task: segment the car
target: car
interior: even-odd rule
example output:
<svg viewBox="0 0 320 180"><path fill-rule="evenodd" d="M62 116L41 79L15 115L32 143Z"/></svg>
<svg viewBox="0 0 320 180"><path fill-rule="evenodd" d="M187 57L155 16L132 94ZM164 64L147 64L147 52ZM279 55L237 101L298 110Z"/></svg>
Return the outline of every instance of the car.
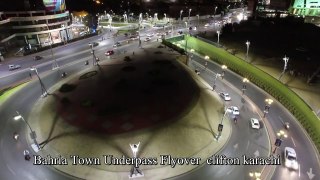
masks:
<svg viewBox="0 0 320 180"><path fill-rule="evenodd" d="M121 43L120 42L116 42L113 46L113 47L117 47L121 46Z"/></svg>
<svg viewBox="0 0 320 180"><path fill-rule="evenodd" d="M151 40L151 38L147 37L144 41L146 42Z"/></svg>
<svg viewBox="0 0 320 180"><path fill-rule="evenodd" d="M251 118L250 120L251 124L251 127L254 129L260 129L260 125L259 120L255 118Z"/></svg>
<svg viewBox="0 0 320 180"><path fill-rule="evenodd" d="M108 50L108 51L104 53L106 54L104 55L109 56L114 54L114 51L112 50Z"/></svg>
<svg viewBox="0 0 320 180"><path fill-rule="evenodd" d="M234 115L240 115L238 107L234 106L231 106L227 108L227 110L228 112L233 114Z"/></svg>
<svg viewBox="0 0 320 180"><path fill-rule="evenodd" d="M10 64L9 66L8 64L9 71L15 70L21 68L21 66L19 65Z"/></svg>
<svg viewBox="0 0 320 180"><path fill-rule="evenodd" d="M285 166L288 168L292 169L297 170L299 165L298 164L297 159L297 155L294 149L290 147L285 147L284 152L284 158Z"/></svg>
<svg viewBox="0 0 320 180"><path fill-rule="evenodd" d="M130 36L131 41L132 40L134 40L138 39L138 36Z"/></svg>
<svg viewBox="0 0 320 180"><path fill-rule="evenodd" d="M154 33L150 33L152 34L147 34L147 37L153 37L154 35Z"/></svg>
<svg viewBox="0 0 320 180"><path fill-rule="evenodd" d="M34 60L37 61L35 60L40 60L44 57L40 56L34 56Z"/></svg>
<svg viewBox="0 0 320 180"><path fill-rule="evenodd" d="M91 42L93 43L88 43L89 46L93 46L94 47L99 45L99 43L95 42Z"/></svg>
<svg viewBox="0 0 320 180"><path fill-rule="evenodd" d="M230 101L231 99L230 95L229 94L224 92L220 92L219 95L226 101Z"/></svg>

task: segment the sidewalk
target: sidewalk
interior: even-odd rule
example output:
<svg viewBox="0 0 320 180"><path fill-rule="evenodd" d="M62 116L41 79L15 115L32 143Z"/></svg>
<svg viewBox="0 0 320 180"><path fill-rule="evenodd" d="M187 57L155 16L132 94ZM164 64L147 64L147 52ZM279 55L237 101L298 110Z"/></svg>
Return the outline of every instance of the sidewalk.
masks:
<svg viewBox="0 0 320 180"><path fill-rule="evenodd" d="M177 165L174 169L169 165L160 165L160 155L170 155L176 158L192 157L201 159L200 164L204 163L207 158L221 149L228 140L231 133L230 121L225 121L222 135L217 142L214 137L217 133L217 128L222 115L221 110L225 106L217 94L211 91L211 87L194 73L178 63L175 59L179 55L175 52L170 51L166 48L157 48L160 43L144 44L142 49L135 50L135 54L130 53L122 54L115 58L101 60L100 68L94 67L78 73L58 83L48 91L54 94L38 101L29 116L30 124L37 133L39 142L45 142L43 149L39 152L42 157L49 155L56 158L60 155L68 159L68 165L54 165L56 169L77 177L87 179L128 179L131 166L127 165L105 165L103 161L103 155L112 155L119 158L123 155L127 157L133 157L129 144L141 142L140 149L137 157L158 158L158 165L143 165L139 167L144 172L144 179L164 179L187 172L199 166L189 165ZM95 116L94 111L95 106L80 109L77 99L83 99L95 101L97 97L100 101L104 95L104 101L113 104L117 101L119 106L131 108L114 113L121 108L114 109L106 114ZM101 165L72 165L70 154L86 158L101 158ZM67 82L77 85L74 91L62 94L57 92L61 85ZM148 101L142 103L137 101L140 89L151 102L145 106L141 106ZM61 101L63 97L68 97L72 104L61 109ZM189 73L196 83L189 83L189 77L185 73ZM124 56L130 56L131 62L123 62ZM90 117L83 116L84 112L92 112ZM99 103L97 107L111 107ZM78 79L82 75L86 75L87 79ZM165 103L167 97L172 104ZM137 125L145 128L136 130ZM88 127L93 128L95 132L89 131ZM145 117L138 116L140 111ZM198 91L192 91L194 85ZM173 81L165 81L167 77ZM164 93L170 93L165 96L160 95ZM144 86L149 82L151 86ZM131 95L124 98L127 93ZM88 105L91 101L85 101ZM192 97L189 101L187 96ZM100 122L101 116L104 121ZM82 121L85 117L87 121ZM190 94L182 94L186 92Z"/></svg>

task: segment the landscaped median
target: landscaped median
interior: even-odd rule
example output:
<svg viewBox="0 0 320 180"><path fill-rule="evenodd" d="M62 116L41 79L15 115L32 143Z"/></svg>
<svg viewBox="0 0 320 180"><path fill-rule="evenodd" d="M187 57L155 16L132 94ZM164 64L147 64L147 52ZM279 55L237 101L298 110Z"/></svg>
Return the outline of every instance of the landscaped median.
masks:
<svg viewBox="0 0 320 180"><path fill-rule="evenodd" d="M229 69L237 73L242 76L248 78L252 82L267 92L271 95L281 103L296 117L303 126L312 139L318 150L320 153L320 122L318 118L312 110L297 94L287 87L282 83L273 77L263 71L222 49L191 36L181 36L168 39L162 42L170 47L175 49L181 53L184 53L185 43L188 49L194 49L194 51L204 56L208 56L214 61L220 64L227 65ZM172 43L174 43L181 40L185 41L182 48Z"/></svg>

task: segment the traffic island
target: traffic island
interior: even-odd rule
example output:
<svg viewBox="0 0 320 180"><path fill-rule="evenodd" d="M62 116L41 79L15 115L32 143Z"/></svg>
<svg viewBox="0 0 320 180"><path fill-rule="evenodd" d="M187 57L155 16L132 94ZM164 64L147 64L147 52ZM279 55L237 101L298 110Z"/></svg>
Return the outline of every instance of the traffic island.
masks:
<svg viewBox="0 0 320 180"><path fill-rule="evenodd" d="M38 101L31 112L29 119L38 136L38 140L43 148L39 155L39 163L45 166L48 159L60 159L60 164L48 163L57 169L70 175L85 179L128 179L132 166L136 161L125 160L133 157L129 144L141 142L137 156L142 162L139 168L143 173L145 179L164 179L185 173L205 163L206 159L220 150L227 141L231 131L229 121L225 121L223 132L218 142L213 139L218 132L218 125L222 117L224 106L219 97L211 91L210 87L195 74L182 64L175 60L175 56L168 55L165 48L163 54L149 56L160 49L149 48L135 54L134 61L126 62L119 58L117 62L101 62L98 71L95 67L79 73L55 85L50 90L54 95ZM61 87L68 85L67 91L60 92Z"/></svg>

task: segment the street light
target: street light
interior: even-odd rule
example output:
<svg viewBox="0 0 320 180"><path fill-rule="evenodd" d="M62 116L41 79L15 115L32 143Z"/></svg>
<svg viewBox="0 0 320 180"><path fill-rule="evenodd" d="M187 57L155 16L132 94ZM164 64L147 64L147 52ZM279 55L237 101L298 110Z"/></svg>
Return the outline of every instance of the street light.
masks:
<svg viewBox="0 0 320 180"><path fill-rule="evenodd" d="M12 118L15 120L19 120L21 119L26 123L30 130L31 131L30 134L31 139L34 141L34 145L38 148L37 150L39 151L41 149L36 139L37 138L36 133L37 132L33 131L30 125L17 110L16 113L17 111L17 115Z"/></svg>
<svg viewBox="0 0 320 180"><path fill-rule="evenodd" d="M216 74L213 82L212 91L214 91L216 87L216 81L217 77L221 77L221 74L217 73Z"/></svg>
<svg viewBox="0 0 320 180"><path fill-rule="evenodd" d="M99 57L98 59L95 55L95 50L93 48L93 44L95 43L90 43L92 44L89 44L90 49L91 47L91 53L93 56L93 66L96 65L98 65Z"/></svg>
<svg viewBox="0 0 320 180"><path fill-rule="evenodd" d="M271 99L265 99L266 105L265 103L264 113L264 117L263 115L264 119L266 115L269 111L270 107L273 102L273 100Z"/></svg>
<svg viewBox="0 0 320 180"><path fill-rule="evenodd" d="M192 10L191 8L189 9L188 22L190 22L190 14Z"/></svg>
<svg viewBox="0 0 320 180"><path fill-rule="evenodd" d="M223 80L225 73L225 69L226 71L227 67L226 65L222 65L221 67L222 69L222 71L221 76Z"/></svg>
<svg viewBox="0 0 320 180"><path fill-rule="evenodd" d="M243 79L242 91L242 95L244 95L244 93L247 88L246 83L247 83L250 81L246 78Z"/></svg>
<svg viewBox="0 0 320 180"><path fill-rule="evenodd" d="M284 63L284 67L282 72L279 77L279 81L281 79L285 72L287 68L287 64L289 60L289 57L286 57L286 54L285 57L283 59Z"/></svg>
<svg viewBox="0 0 320 180"><path fill-rule="evenodd" d="M142 172L139 168L139 165L135 166L137 165L133 164L130 172L130 177L131 179L132 175L135 175L135 177L139 176L140 177L144 176ZM137 157L138 150L139 148L140 142L137 144L129 144L131 148L133 154L133 158L136 159Z"/></svg>
<svg viewBox="0 0 320 180"><path fill-rule="evenodd" d="M215 18L217 7L216 5L215 7L214 14L214 18Z"/></svg>
<svg viewBox="0 0 320 180"><path fill-rule="evenodd" d="M198 19L198 27L200 25L199 22L199 14L196 15Z"/></svg>
<svg viewBox="0 0 320 180"><path fill-rule="evenodd" d="M283 138L287 138L287 134L282 130L280 130L277 134L278 137L277 138L275 142L275 148L273 152L274 154L276 152L277 148L281 146L283 139Z"/></svg>
<svg viewBox="0 0 320 180"><path fill-rule="evenodd" d="M260 180L261 174L260 172L250 172L249 175L250 177L255 179L256 180Z"/></svg>
<svg viewBox="0 0 320 180"><path fill-rule="evenodd" d="M42 94L41 97L45 97L49 94L46 89L39 75L36 67L34 67L30 68L31 71L35 71L35 72L39 80L41 87Z"/></svg>
<svg viewBox="0 0 320 180"><path fill-rule="evenodd" d="M219 30L216 32L218 36L217 44L219 45L219 41L220 31Z"/></svg>
<svg viewBox="0 0 320 180"><path fill-rule="evenodd" d="M226 115L228 111L229 107L228 106L225 110L224 115L222 116L220 124L218 124L218 135L216 137L217 142L218 140L221 135L223 128L223 122L224 118Z"/></svg>
<svg viewBox="0 0 320 180"><path fill-rule="evenodd" d="M246 57L246 61L248 61L248 54L249 50L250 42L247 40L245 44L247 45Z"/></svg>
<svg viewBox="0 0 320 180"><path fill-rule="evenodd" d="M52 60L53 58L54 62L52 65L52 70L58 69L59 67L59 66L54 55L53 49L52 46L53 42L51 34L49 31L50 31L48 24L47 22L46 24L50 40L50 45Z"/></svg>

